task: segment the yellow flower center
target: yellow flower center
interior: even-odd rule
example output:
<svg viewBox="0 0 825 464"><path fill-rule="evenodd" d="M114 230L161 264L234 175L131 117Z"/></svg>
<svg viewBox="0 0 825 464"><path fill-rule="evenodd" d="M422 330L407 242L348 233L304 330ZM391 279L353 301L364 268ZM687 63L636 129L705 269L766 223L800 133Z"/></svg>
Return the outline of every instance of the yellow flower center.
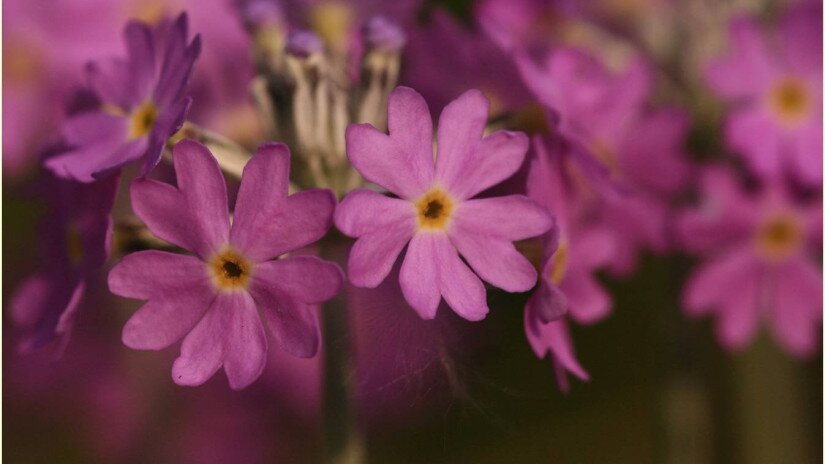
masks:
<svg viewBox="0 0 825 464"><path fill-rule="evenodd" d="M620 171L618 159L616 152L611 143L601 140L596 140L591 148L591 150L595 158L603 163L610 173L611 177L617 177Z"/></svg>
<svg viewBox="0 0 825 464"><path fill-rule="evenodd" d="M152 101L148 100L133 111L130 116L129 133L129 138L134 139L142 137L149 133L157 119L158 115L158 109Z"/></svg>
<svg viewBox="0 0 825 464"><path fill-rule="evenodd" d="M414 203L417 213L419 229L426 230L443 230L448 224L455 207L455 202L448 194L439 188L433 188Z"/></svg>
<svg viewBox="0 0 825 464"><path fill-rule="evenodd" d="M332 47L343 47L346 42L346 38L354 19L354 13L351 7L346 2L331 0L329 1L323 1L311 8L309 15L309 22L312 29L323 39L327 46Z"/></svg>
<svg viewBox="0 0 825 464"><path fill-rule="evenodd" d="M766 220L758 230L755 239L758 252L765 258L772 261L782 260L792 255L802 244L804 232L802 226L797 218L790 214L779 214Z"/></svg>
<svg viewBox="0 0 825 464"><path fill-rule="evenodd" d="M228 247L221 252L217 254L210 260L208 264L213 282L218 289L224 291L231 291L244 290L248 285L253 266L252 262L232 248Z"/></svg>
<svg viewBox="0 0 825 464"><path fill-rule="evenodd" d="M772 109L781 121L790 124L794 124L798 123L806 117L810 112L812 108L812 104L810 92L806 85L803 81L793 78L787 78L778 82L771 91L769 97L769 102Z"/></svg>
<svg viewBox="0 0 825 464"><path fill-rule="evenodd" d="M552 284L559 285L566 275L568 258L568 244L565 242L561 242L553 256L553 265L550 271L549 279Z"/></svg>
<svg viewBox="0 0 825 464"><path fill-rule="evenodd" d="M180 10L182 6L180 1L166 0L134 0L126 4L126 16L131 19L137 19L152 25L158 24L161 20L165 18L170 11Z"/></svg>

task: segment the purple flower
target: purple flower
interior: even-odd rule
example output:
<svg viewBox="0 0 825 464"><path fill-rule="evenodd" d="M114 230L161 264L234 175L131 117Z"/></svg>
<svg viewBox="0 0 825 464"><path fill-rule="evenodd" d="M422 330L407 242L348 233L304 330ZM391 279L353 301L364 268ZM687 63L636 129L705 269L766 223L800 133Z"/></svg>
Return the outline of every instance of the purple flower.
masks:
<svg viewBox="0 0 825 464"><path fill-rule="evenodd" d="M315 189L288 196L289 152L284 144L263 145L245 167L230 227L226 187L217 162L208 150L198 142L184 141L174 147L173 156L178 188L154 180L138 179L130 186L132 205L136 213L157 237L194 252L197 257L158 251L144 251L126 256L108 275L111 292L125 297L149 300L129 320L123 330L123 342L133 349L161 350L185 336L179 356L172 367L173 380L179 385L198 385L207 381L222 365L233 389L243 389L259 376L265 364L267 346L261 315L282 349L296 356L311 357L317 353L319 341L319 330L315 305L334 297L342 285L342 274L336 265L310 256L276 257L319 240L330 227L335 200L330 191Z"/></svg>
<svg viewBox="0 0 825 464"><path fill-rule="evenodd" d="M701 185L701 202L698 208L684 212L678 223L681 240L687 250L702 256L704 260L691 274L684 289L683 302L685 311L692 316L715 314L718 339L723 346L731 350L743 349L753 340L761 319L769 326L780 345L793 356L804 357L816 353L820 347L819 333L822 316L822 273L815 261L820 254L822 214L821 203L808 205L793 201L780 185L769 184L757 195L744 193L730 171L714 167L705 171Z"/></svg>
<svg viewBox="0 0 825 464"><path fill-rule="evenodd" d="M385 279L403 248L408 247L400 272L400 284L405 300L425 319L433 319L442 296L449 306L467 320L481 320L488 311L484 286L479 278L507 291L522 292L530 289L536 282L536 272L528 260L518 253L511 242L542 234L552 226L552 218L547 211L522 195L513 195L494 198L472 199L478 193L510 177L522 164L528 145L527 137L523 133L498 131L482 139L490 104L478 90L468 91L445 107L438 122L438 157L433 161L432 122L427 105L422 96L410 88L399 87L390 95L388 114L389 136L366 124L349 125L346 135L348 157L356 169L366 178L400 197L392 198L367 190L354 190L342 201L335 214L335 225L346 235L358 238L349 255L349 280L356 286L374 288ZM475 273L459 258L460 253Z"/></svg>
<svg viewBox="0 0 825 464"><path fill-rule="evenodd" d="M72 116L63 124L62 136L73 149L46 161L45 165L58 176L88 183L136 160L143 159L141 175L145 175L159 162L165 142L181 127L191 102L191 98L181 98L195 60L201 51L199 35L187 46L188 27L186 14L181 14L173 24L163 24L154 29L143 23L131 22L125 28L124 37L128 52L127 60L115 59L100 63L93 63L88 66L88 78L101 103L97 110L80 113Z"/></svg>
<svg viewBox="0 0 825 464"><path fill-rule="evenodd" d="M12 297L10 303L11 320L22 333L21 342L17 345L25 351L43 346L59 337L58 355L68 341L77 311L80 306L91 276L103 265L108 257L111 242L112 224L110 213L116 195L118 179L115 175L101 181L85 184L59 179L45 173L41 186L50 205L50 212L42 224L40 249L42 253L42 264L40 270L22 282Z"/></svg>
<svg viewBox="0 0 825 464"><path fill-rule="evenodd" d="M715 93L733 105L725 126L726 141L731 148L740 154L752 170L763 177L776 177L789 172L799 181L809 185L822 185L822 18L821 1L792 8L781 21L774 41L752 18L738 18L730 24L730 54L711 63L706 72L707 82Z"/></svg>

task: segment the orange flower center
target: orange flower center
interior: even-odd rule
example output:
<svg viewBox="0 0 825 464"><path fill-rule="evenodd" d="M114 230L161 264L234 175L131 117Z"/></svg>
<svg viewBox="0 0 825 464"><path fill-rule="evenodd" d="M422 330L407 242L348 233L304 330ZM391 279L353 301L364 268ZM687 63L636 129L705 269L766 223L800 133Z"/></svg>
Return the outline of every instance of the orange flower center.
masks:
<svg viewBox="0 0 825 464"><path fill-rule="evenodd" d="M221 252L215 255L208 263L213 282L219 290L228 291L242 290L247 288L253 267L252 263L245 257L233 249L228 247Z"/></svg>
<svg viewBox="0 0 825 464"><path fill-rule="evenodd" d="M780 214L767 219L758 230L756 236L756 247L760 254L767 259L773 261L782 260L792 255L801 246L804 234L802 226L797 218L789 214Z"/></svg>
<svg viewBox="0 0 825 464"><path fill-rule="evenodd" d="M455 207L455 202L447 193L437 187L424 194L415 204L417 214L419 229L430 230L443 230L448 224L451 216Z"/></svg>
<svg viewBox="0 0 825 464"><path fill-rule="evenodd" d="M158 114L158 109L152 101L148 100L133 111L130 116L129 133L129 138L134 139L142 137L149 133L157 120Z"/></svg>
<svg viewBox="0 0 825 464"><path fill-rule="evenodd" d="M778 82L771 91L769 98L771 108L781 121L790 124L797 124L809 114L812 108L812 101L809 89L803 81L793 78L787 78Z"/></svg>

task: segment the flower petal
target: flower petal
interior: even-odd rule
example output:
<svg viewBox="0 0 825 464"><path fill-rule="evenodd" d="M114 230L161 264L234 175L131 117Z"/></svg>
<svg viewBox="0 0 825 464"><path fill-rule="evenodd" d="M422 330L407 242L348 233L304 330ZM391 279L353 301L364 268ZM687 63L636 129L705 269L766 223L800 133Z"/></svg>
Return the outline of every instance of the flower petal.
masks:
<svg viewBox="0 0 825 464"><path fill-rule="evenodd" d="M345 234L352 237L358 237L394 224L408 223L410 228L415 228L415 214L414 209L410 202L401 199L391 198L366 189L359 189L348 193L335 210L335 224L338 229Z"/></svg>
<svg viewBox="0 0 825 464"><path fill-rule="evenodd" d="M602 320L609 315L612 308L612 304L610 296L599 284L593 276L583 272L574 272L570 271L561 284L561 288L567 299L570 316L579 324L592 324Z"/></svg>
<svg viewBox="0 0 825 464"><path fill-rule="evenodd" d="M183 195L191 215L192 226L198 230L214 252L228 242L229 232L229 214L227 204L227 194L226 185L218 163L206 147L200 143L190 140L185 140L178 143L173 149L173 160L179 189Z"/></svg>
<svg viewBox="0 0 825 464"><path fill-rule="evenodd" d="M149 299L153 297L169 297L177 295L181 291L194 291L198 289L208 293L211 289L211 284L205 264L195 257L154 250L137 252L127 255L109 272L108 279L109 289L117 295L129 298L142 299Z"/></svg>
<svg viewBox="0 0 825 464"><path fill-rule="evenodd" d="M418 171L412 159L407 147L400 146L395 140L368 124L352 124L347 127L346 136L347 155L352 164L365 179L378 185L406 199L413 199L419 197L431 185L432 177L427 178L425 173Z"/></svg>
<svg viewBox="0 0 825 464"><path fill-rule="evenodd" d="M511 242L492 236L468 230L456 223L448 233L451 242L474 270L482 279L497 287L509 292L524 292L532 288L536 284L537 274L535 268L526 258L517 251Z"/></svg>
<svg viewBox="0 0 825 464"><path fill-rule="evenodd" d="M413 236L410 242L400 270L399 279L400 288L405 299L416 311L422 319L431 319L435 317L441 296L438 280L437 258L435 254L435 244L436 234L426 233L420 233Z"/></svg>
<svg viewBox="0 0 825 464"><path fill-rule="evenodd" d="M479 90L472 89L464 93L445 107L440 116L438 124L438 152L436 162L436 178L451 191L454 184L471 168L470 164L473 152L481 140L487 120L489 109L489 102Z"/></svg>
<svg viewBox="0 0 825 464"><path fill-rule="evenodd" d="M422 181L427 181L433 178L434 173L433 156L433 125L428 106L421 94L408 87L399 86L389 95L388 104L388 119L389 137L396 142L397 146L405 148L407 159L413 168L416 177Z"/></svg>
<svg viewBox="0 0 825 464"><path fill-rule="evenodd" d="M470 155L467 168L455 180L449 189L452 194L461 199L470 198L483 191L511 177L522 166L529 144L527 136L520 132L498 131L485 138L478 143Z"/></svg>
<svg viewBox="0 0 825 464"><path fill-rule="evenodd" d="M373 288L380 284L389 273L400 252L409 241L414 233L414 225L404 222L400 222L382 229L366 234L360 237L351 248L348 260L348 276L351 283L356 286L361 287Z"/></svg>
<svg viewBox="0 0 825 464"><path fill-rule="evenodd" d="M223 364L231 388L238 390L244 388L254 381L261 373L265 364L267 346L262 324L258 316L251 296L245 292L220 293L205 315L184 340L181 349L181 354L175 361L172 368L173 381L180 385L196 386L206 382Z"/></svg>
<svg viewBox="0 0 825 464"><path fill-rule="evenodd" d="M180 340L183 336L190 332L211 305L215 297L214 292L198 288L183 288L175 292L153 298L141 307L126 323L122 332L122 342L130 348L141 350L161 350Z"/></svg>
<svg viewBox="0 0 825 464"><path fill-rule="evenodd" d="M247 163L244 168L235 205L232 229L230 234L232 243L243 249L260 240L257 236L272 218L285 210L288 193L290 162L290 154L288 148L282 144L269 143L261 146L256 153Z"/></svg>
<svg viewBox="0 0 825 464"><path fill-rule="evenodd" d="M278 211L267 209L259 213L262 217L253 223L246 223L247 230L242 229L233 234L243 241L236 243L249 258L259 262L269 260L288 252L316 242L326 234L332 224L332 217L335 206L335 195L328 189L311 189L294 194L288 197Z"/></svg>
<svg viewBox="0 0 825 464"><path fill-rule="evenodd" d="M323 260L313 256L293 256L285 258L256 264L252 281L252 288L267 288L280 294L284 294L300 302L310 304L318 304L326 301L336 296L341 289L343 282L343 275L340 269L335 263Z"/></svg>
<svg viewBox="0 0 825 464"><path fill-rule="evenodd" d="M457 251L445 234L433 234L433 254L437 261L440 291L448 305L459 315L467 320L474 321L483 319L489 311L486 300L486 292L482 282L460 259Z"/></svg>
<svg viewBox="0 0 825 464"><path fill-rule="evenodd" d="M501 197L467 200L461 203L454 214L453 219L455 224L465 230L513 241L520 240L541 235L549 230L553 224L553 219L546 209L523 195L509 195Z"/></svg>
<svg viewBox="0 0 825 464"><path fill-rule="evenodd" d="M819 334L821 329L822 313L822 273L803 258L789 261L777 274L778 281L775 307L771 313L773 323L772 328L780 344L790 353L799 357L807 357L816 353L820 348Z"/></svg>
<svg viewBox="0 0 825 464"><path fill-rule="evenodd" d="M271 278L253 281L250 291L256 301L261 308L261 312L272 335L284 351L296 357L307 358L313 357L317 353L320 343L320 332L316 306L301 301L283 292L277 287L268 284L272 282Z"/></svg>
<svg viewBox="0 0 825 464"><path fill-rule="evenodd" d="M147 226L154 235L161 239L196 253L203 259L208 259L212 249L207 237L201 235L200 230L193 228L189 210L184 197L178 190L170 185L150 179L136 179L130 185L130 198L134 212Z"/></svg>

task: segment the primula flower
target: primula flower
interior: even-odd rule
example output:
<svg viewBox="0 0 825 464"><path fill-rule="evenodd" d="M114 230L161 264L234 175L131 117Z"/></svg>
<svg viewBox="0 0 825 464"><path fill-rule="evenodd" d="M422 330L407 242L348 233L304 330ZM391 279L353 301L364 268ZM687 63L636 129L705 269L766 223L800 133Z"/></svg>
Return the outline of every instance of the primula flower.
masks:
<svg viewBox="0 0 825 464"><path fill-rule="evenodd" d="M733 105L725 126L726 143L741 155L751 169L761 176L776 177L789 172L799 181L809 185L820 185L822 181L822 12L821 1L796 7L783 16L774 38L762 29L755 19L739 17L730 23L730 51L728 55L711 63L706 72L707 82L715 93Z"/></svg>
<svg viewBox="0 0 825 464"><path fill-rule="evenodd" d="M484 286L479 278L507 291L522 292L530 289L536 282L536 272L528 260L518 253L511 242L542 234L552 226L552 218L546 210L520 194L494 198L472 199L478 193L510 177L522 164L528 145L527 137L523 133L500 131L482 138L490 104L478 90L468 91L445 107L438 122L438 157L433 161L432 122L427 105L422 96L410 88L399 87L390 95L388 113L389 136L366 124L349 125L346 136L348 158L364 178L401 197L392 198L367 190L356 190L347 195L336 211L335 224L346 235L358 238L349 255L349 280L356 286L374 288L385 279L402 249L408 247L400 271L400 285L405 298L423 319L433 319L442 296L454 311L468 320L481 320L488 311ZM460 253L475 273L459 258Z"/></svg>
<svg viewBox="0 0 825 464"><path fill-rule="evenodd" d="M154 180L138 179L130 187L132 205L136 213L157 237L193 252L198 256L183 255L159 251L143 251L126 256L108 275L111 292L125 297L149 300L129 320L123 330L123 342L133 349L161 350L185 336L180 355L174 363L172 373L174 381L181 385L198 385L206 381L223 365L232 389L243 389L259 376L265 364L267 345L261 316L282 349L296 356L309 357L316 355L319 342L319 330L315 305L333 297L340 289L343 275L335 264L310 256L277 257L321 239L330 226L335 200L330 191L315 189L288 196L289 150L282 144L265 144L245 166L230 227L226 186L215 158L202 144L185 140L174 147L173 156L178 188Z"/></svg>
<svg viewBox="0 0 825 464"><path fill-rule="evenodd" d="M697 209L686 211L680 218L678 226L683 245L690 251L701 255L705 259L690 275L684 289L683 304L686 312L693 316L716 314L718 339L725 348L736 350L746 347L756 334L761 320L768 324L779 344L792 355L803 357L814 354L820 347L819 333L822 316L822 275L815 258L820 255L822 214L821 203L809 205L795 203L780 186L768 184L758 196L745 193L737 184L733 173L717 168L709 168L702 180L701 203Z"/></svg>
<svg viewBox="0 0 825 464"><path fill-rule="evenodd" d="M103 265L108 257L111 242L112 224L110 213L116 195L118 178L113 176L97 182L86 184L63 180L44 173L41 187L50 205L50 212L42 224L41 235L42 268L37 273L23 281L10 300L11 320L23 334L18 347L25 351L43 346L59 337L58 355L68 341L75 317L85 294L89 280L97 269Z"/></svg>
<svg viewBox="0 0 825 464"><path fill-rule="evenodd" d="M183 98L182 94L187 83L194 63L200 52L200 40L199 35L187 46L188 29L186 14L181 14L173 24L162 24L154 29L143 23L131 21L125 28L124 37L128 53L127 60L115 59L101 63L93 63L88 66L89 83L101 102L96 110L73 115L63 125L62 136L72 149L46 161L45 165L58 176L84 182L90 182L136 160L143 159L142 175L147 174L159 161L165 143L182 125L191 102L191 98Z"/></svg>

